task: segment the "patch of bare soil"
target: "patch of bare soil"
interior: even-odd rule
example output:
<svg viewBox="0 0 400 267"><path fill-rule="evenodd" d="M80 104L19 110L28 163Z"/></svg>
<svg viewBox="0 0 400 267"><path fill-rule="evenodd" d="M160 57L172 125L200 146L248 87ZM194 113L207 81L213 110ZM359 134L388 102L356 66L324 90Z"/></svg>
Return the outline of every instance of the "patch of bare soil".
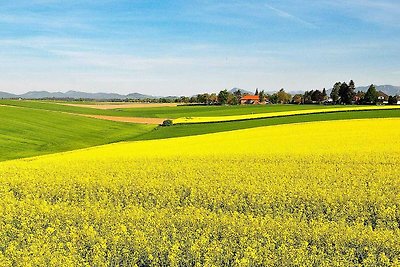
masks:
<svg viewBox="0 0 400 267"><path fill-rule="evenodd" d="M121 122L131 123L150 124L162 124L165 119L161 118L152 118L132 117L126 117L110 116L98 115L78 114L74 114L77 115L92 118L107 120Z"/></svg>

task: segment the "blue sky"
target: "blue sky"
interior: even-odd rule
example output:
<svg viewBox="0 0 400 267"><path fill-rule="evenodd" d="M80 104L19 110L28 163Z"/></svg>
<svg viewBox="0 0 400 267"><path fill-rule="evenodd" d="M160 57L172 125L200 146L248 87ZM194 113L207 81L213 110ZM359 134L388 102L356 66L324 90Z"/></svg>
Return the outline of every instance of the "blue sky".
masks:
<svg viewBox="0 0 400 267"><path fill-rule="evenodd" d="M188 95L201 92L212 92L227 88L238 87L250 90L257 88L273 91L283 87L289 91L329 88L337 80L346 81L354 79L357 85L366 85L371 83L400 85L400 0L334 0L230 1L142 1L138 0L124 1L98 0L77 1L37 0L2 0L0 6L0 91L21 93L32 90L64 91L77 90L92 92L115 92L122 93L139 92L156 95Z"/></svg>

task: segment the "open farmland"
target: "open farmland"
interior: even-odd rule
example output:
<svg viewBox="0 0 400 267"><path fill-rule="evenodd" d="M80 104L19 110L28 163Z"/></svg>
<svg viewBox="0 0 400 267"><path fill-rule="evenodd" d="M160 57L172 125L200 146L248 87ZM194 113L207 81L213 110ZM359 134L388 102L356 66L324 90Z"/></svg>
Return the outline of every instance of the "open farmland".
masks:
<svg viewBox="0 0 400 267"><path fill-rule="evenodd" d="M20 101L16 100L0 100L0 104L36 109L40 109L52 111L93 115L117 116L124 117L135 117L158 118L168 118L173 119L189 117L206 117L223 116L244 115L264 113L277 112L293 111L315 109L323 109L332 108L332 106L316 105L250 105L228 106L179 106L139 108L119 108L103 110L83 106L72 106L50 101L34 101L24 100ZM335 108L346 108L346 106L335 106Z"/></svg>
<svg viewBox="0 0 400 267"><path fill-rule="evenodd" d="M333 113L342 112L359 111L382 110L400 110L400 106L355 106L345 107L341 107L325 108L313 109L313 107L309 107L308 109L302 109L286 111L274 112L262 113L239 115L228 116L208 117L187 117L175 119L173 121L174 124L203 123L210 123L230 121L238 121L243 120L258 119L289 116L302 115L322 113Z"/></svg>
<svg viewBox="0 0 400 267"><path fill-rule="evenodd" d="M40 155L88 147L98 145L121 141L131 140L149 131L153 130L156 125L144 125L121 123L89 118L56 112L23 108L0 106L0 161L12 159Z"/></svg>
<svg viewBox="0 0 400 267"><path fill-rule="evenodd" d="M320 122L273 126L191 137L123 143L23 160L0 162L0 262L7 266L115 266L119 265L156 266L362 266L396 266L400 264L400 169L400 119L369 119Z"/></svg>
<svg viewBox="0 0 400 267"><path fill-rule="evenodd" d="M121 141L159 139L227 131L273 125L315 121L372 118L381 118L400 117L400 110L378 110L307 114L293 116L273 117L249 120L222 122L216 122L208 124L180 124L169 127L157 127L163 120L159 118L129 117L123 117L83 114L75 114L100 119L90 119L61 111L56 111L32 107L10 106L0 106L0 148L2 152L0 156L0 161L5 160L59 152ZM286 109L287 105L277 105L266 108L270 110L279 110ZM135 123L151 123L154 125L140 125ZM292 106L292 108L302 108L311 106ZM209 107L195 107L209 111ZM121 122L105 121L106 120L122 121ZM308 110L297 110L302 113ZM25 103L41 103L33 101Z"/></svg>

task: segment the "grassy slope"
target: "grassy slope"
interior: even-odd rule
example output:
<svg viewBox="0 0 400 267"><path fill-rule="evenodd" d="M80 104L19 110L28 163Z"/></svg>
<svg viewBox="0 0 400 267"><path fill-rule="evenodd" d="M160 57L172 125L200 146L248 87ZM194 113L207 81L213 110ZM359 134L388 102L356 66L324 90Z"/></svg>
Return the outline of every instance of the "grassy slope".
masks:
<svg viewBox="0 0 400 267"><path fill-rule="evenodd" d="M143 135L138 138L134 138L137 140L143 140L158 139L202 134L220 132L265 126L273 125L317 121L339 120L352 119L381 118L400 117L400 110L377 110L375 111L340 112L336 113L300 115L285 117L280 117L239 121L226 122L202 124L196 124L176 125L168 127L159 127L154 130Z"/></svg>
<svg viewBox="0 0 400 267"><path fill-rule="evenodd" d="M0 107L0 161L17 158L33 156L82 148L125 140L130 140L153 129L154 126L122 123L106 121L53 112L10 107Z"/></svg>
<svg viewBox="0 0 400 267"><path fill-rule="evenodd" d="M46 102L32 101L0 100L0 104L11 105L23 107L28 107L37 109L41 109L74 113L89 114L99 115L120 116L143 117L172 118L187 117L221 116L238 115L275 112L311 109L317 109L332 108L332 106L314 105L279 105L235 106L188 106L166 107L142 108L117 109L109 110L99 110L91 108L68 106L54 103L50 101ZM345 106L336 106L339 108Z"/></svg>

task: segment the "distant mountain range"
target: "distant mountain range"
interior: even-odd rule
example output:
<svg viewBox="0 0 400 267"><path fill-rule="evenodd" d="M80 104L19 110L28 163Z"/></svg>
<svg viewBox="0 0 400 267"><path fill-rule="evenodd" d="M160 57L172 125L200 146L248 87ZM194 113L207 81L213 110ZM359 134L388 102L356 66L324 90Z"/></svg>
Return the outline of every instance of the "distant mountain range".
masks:
<svg viewBox="0 0 400 267"><path fill-rule="evenodd" d="M377 91L381 91L388 95L400 95L400 86L384 85L378 85L380 86L375 86ZM369 86L363 86L361 87L356 87L356 91L361 91L365 92L368 90Z"/></svg>
<svg viewBox="0 0 400 267"><path fill-rule="evenodd" d="M31 91L24 94L16 95L17 94L12 94L5 92L0 92L0 98L7 99L15 98L30 99L49 99L53 98L60 99L64 98L75 99L89 99L101 100L124 99L136 99L161 98L156 96L146 95L138 93L132 93L125 95L118 94L114 93L91 93L75 91L59 92L37 91Z"/></svg>
<svg viewBox="0 0 400 267"><path fill-rule="evenodd" d="M170 96L164 97L141 94L142 93L132 93L125 95L114 93L91 93L76 91L61 92L35 91L31 91L23 94L18 95L5 92L0 92L0 98L7 99L19 98L26 99L87 99L102 100L125 99L137 99L141 100L146 99L171 98L176 98L176 96ZM380 85L375 88L389 95L400 95L400 86L384 85ZM229 92L233 93L240 89L241 93L254 94L254 92L238 88L232 88ZM369 86L356 87L356 91L368 91ZM301 91L297 91L295 92L289 92L292 94L301 93L305 93ZM326 91L329 94L331 90L330 89ZM265 92L268 93L275 93L273 92Z"/></svg>

